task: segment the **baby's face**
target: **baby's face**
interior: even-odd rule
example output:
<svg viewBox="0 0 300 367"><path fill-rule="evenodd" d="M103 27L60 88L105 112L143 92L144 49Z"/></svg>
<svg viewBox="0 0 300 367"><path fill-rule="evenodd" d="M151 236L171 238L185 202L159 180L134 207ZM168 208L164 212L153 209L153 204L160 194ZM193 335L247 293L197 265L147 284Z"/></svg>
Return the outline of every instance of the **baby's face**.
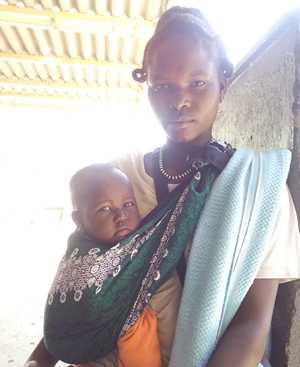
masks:
<svg viewBox="0 0 300 367"><path fill-rule="evenodd" d="M97 240L109 245L113 245L134 231L138 226L140 221L140 217L131 184L126 176L118 172L112 175L91 193L90 197L86 206L80 210L81 214L81 226L85 233Z"/></svg>

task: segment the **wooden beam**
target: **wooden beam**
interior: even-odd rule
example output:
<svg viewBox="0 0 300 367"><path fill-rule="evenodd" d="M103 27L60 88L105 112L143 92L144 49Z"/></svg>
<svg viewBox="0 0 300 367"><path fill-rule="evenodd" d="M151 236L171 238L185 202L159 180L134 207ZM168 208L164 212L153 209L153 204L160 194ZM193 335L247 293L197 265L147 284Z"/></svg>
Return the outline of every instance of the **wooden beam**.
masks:
<svg viewBox="0 0 300 367"><path fill-rule="evenodd" d="M21 42L18 34L14 28L9 26L8 24L2 24L1 27L1 29L3 33L6 38L6 40L12 50L16 53L24 53L25 50L24 49ZM0 18L1 16L1 10L0 12Z"/></svg>
<svg viewBox="0 0 300 367"><path fill-rule="evenodd" d="M161 1L159 0L152 0L146 2L146 9L145 18L148 20L152 20L158 18L160 14Z"/></svg>
<svg viewBox="0 0 300 367"><path fill-rule="evenodd" d="M141 0L130 0L129 3L129 16L132 18L138 17L139 16L141 12L141 8L142 2Z"/></svg>
<svg viewBox="0 0 300 367"><path fill-rule="evenodd" d="M12 61L17 62L37 64L46 64L44 65L53 64L60 65L64 64L73 65L89 66L110 68L124 70L132 70L140 65L133 63L126 64L119 62L98 61L91 59L87 60L79 58L56 57L48 56L31 55L23 54L16 54L12 52L0 52L0 60L9 62Z"/></svg>
<svg viewBox="0 0 300 367"><path fill-rule="evenodd" d="M60 8L64 11L68 11L72 8L71 1L69 0L58 0L58 2L60 6Z"/></svg>
<svg viewBox="0 0 300 367"><path fill-rule="evenodd" d="M6 52L8 51L10 47L9 48L8 42L5 38L3 32L2 28L1 30L0 28L0 52Z"/></svg>
<svg viewBox="0 0 300 367"><path fill-rule="evenodd" d="M42 29L37 29L33 32L36 42L37 46L38 44L39 53L43 55L43 56L47 56L51 53L51 49L45 34L46 32ZM20 37L22 37L22 33L20 31Z"/></svg>
<svg viewBox="0 0 300 367"><path fill-rule="evenodd" d="M169 0L161 0L160 14L164 13L168 8L168 4Z"/></svg>
<svg viewBox="0 0 300 367"><path fill-rule="evenodd" d="M16 62L17 63L11 63L9 64L11 69L17 78L22 79L27 76L24 70L24 69L20 63ZM1 66L1 61L0 64Z"/></svg>
<svg viewBox="0 0 300 367"><path fill-rule="evenodd" d="M99 61L105 60L106 54L106 47L105 43L106 43L105 39L105 35L101 34L102 33L98 33L94 36L95 42L95 46L94 44L96 55L96 59ZM122 61L124 62L123 59Z"/></svg>
<svg viewBox="0 0 300 367"><path fill-rule="evenodd" d="M107 13L108 13L107 10L107 0L94 0L95 2L95 9L97 14L99 15L103 15Z"/></svg>
<svg viewBox="0 0 300 367"><path fill-rule="evenodd" d="M6 76L6 77L11 78L13 75L13 71L12 71L10 66L5 62L0 59L0 72Z"/></svg>
<svg viewBox="0 0 300 367"><path fill-rule="evenodd" d="M51 10L52 9L54 5L53 0L40 0L44 8L47 9Z"/></svg>
<svg viewBox="0 0 300 367"><path fill-rule="evenodd" d="M89 0L78 0L76 1L77 5L77 9L78 8L80 13L87 13L90 8Z"/></svg>
<svg viewBox="0 0 300 367"><path fill-rule="evenodd" d="M81 53L84 59L87 60L93 59L93 54L92 43L91 34L82 32L78 34L80 35L79 36L81 45L81 49L82 51Z"/></svg>
<svg viewBox="0 0 300 367"><path fill-rule="evenodd" d="M19 37L21 36L23 42L26 50L28 53L32 55L37 54L37 47L35 42L34 41L32 34L29 29L30 28L20 26L19 28L18 26Z"/></svg>
<svg viewBox="0 0 300 367"><path fill-rule="evenodd" d="M76 40L76 34L73 32L65 32L65 35L67 52L70 58L78 58L79 51L78 48L78 44Z"/></svg>
<svg viewBox="0 0 300 367"><path fill-rule="evenodd" d="M60 79L60 70L59 72L58 68L56 64L52 64L50 63L46 65L46 69L47 71L51 77L51 79L56 81Z"/></svg>
<svg viewBox="0 0 300 367"><path fill-rule="evenodd" d="M71 68L67 65L63 64L65 65L61 65L60 67L63 80L67 83L71 82L72 78L72 68Z"/></svg>
<svg viewBox="0 0 300 367"><path fill-rule="evenodd" d="M4 97L11 98L31 98L35 99L44 98L55 99L70 98L70 96L66 94L64 95L52 94L54 95L30 92L17 92L1 91L0 89L0 99ZM83 97L79 95L78 94L77 98Z"/></svg>
<svg viewBox="0 0 300 367"><path fill-rule="evenodd" d="M28 63L23 63L22 66L24 69L28 77L32 80L35 80L33 79L37 78L37 72L35 68L34 69L34 64Z"/></svg>
<svg viewBox="0 0 300 367"><path fill-rule="evenodd" d="M22 93L18 92L0 91L0 105L2 99L10 99L8 100L22 99L20 100L29 99L35 101L39 99L60 100L66 100L70 101L74 100L78 100L82 103L82 99L93 101L94 100L112 100L134 102L140 102L140 95L120 95L110 93L94 94L89 93L83 94L84 93L71 95L66 93L64 94L48 94L28 92L24 92Z"/></svg>
<svg viewBox="0 0 300 367"><path fill-rule="evenodd" d="M8 5L0 5L0 24L7 24L16 26L21 25L31 28L56 29L60 31L70 31L77 32L79 28L83 32L88 32L95 33L100 32L109 33L113 31L117 32L121 35L128 34L143 38L150 37L154 30L155 22L139 18L132 19L124 16L77 14L63 11L59 12L44 9L40 10L29 8L20 8L16 6Z"/></svg>
<svg viewBox="0 0 300 367"><path fill-rule="evenodd" d="M21 88L28 89L44 89L55 90L53 89L62 90L76 90L80 91L82 90L92 92L100 92L98 91L107 92L122 92L122 90L124 94L140 94L142 90L140 86L138 89L133 88L129 86L120 88L115 86L110 87L97 85L96 80L94 85L85 84L73 82L54 81L26 80L16 80L18 79L0 77L0 89L13 89L13 88L17 89Z"/></svg>
<svg viewBox="0 0 300 367"><path fill-rule="evenodd" d="M39 77L43 80L47 80L49 77L48 73L46 69L45 65L40 64L36 64L35 67L36 70ZM15 71L15 66L14 69Z"/></svg>
<svg viewBox="0 0 300 367"><path fill-rule="evenodd" d="M97 106L103 102L108 102L107 98L102 99L100 98L88 99L90 98L70 98L66 96L52 96L36 95L28 94L24 95L0 94L0 105L18 107L39 108L43 108L50 109L57 108L65 110L71 108L72 110L77 109L82 107ZM129 100L125 102L127 103L134 104L139 103L139 100Z"/></svg>
<svg viewBox="0 0 300 367"><path fill-rule="evenodd" d="M64 53L64 48L60 34L58 30L54 29L53 29L49 31L50 41L51 39L52 49L53 49L55 54L54 56L61 57L63 57Z"/></svg>

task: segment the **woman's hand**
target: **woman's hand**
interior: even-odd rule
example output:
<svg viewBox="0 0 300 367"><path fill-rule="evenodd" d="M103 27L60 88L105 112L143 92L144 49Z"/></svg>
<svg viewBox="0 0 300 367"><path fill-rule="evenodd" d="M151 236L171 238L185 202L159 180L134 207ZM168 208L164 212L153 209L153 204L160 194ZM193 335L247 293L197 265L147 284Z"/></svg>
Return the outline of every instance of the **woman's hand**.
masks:
<svg viewBox="0 0 300 367"><path fill-rule="evenodd" d="M275 302L278 286L278 279L256 279L248 292L235 317L232 321L225 333L219 342L209 362L207 367L256 367L262 360L271 323L273 310Z"/></svg>
<svg viewBox="0 0 300 367"><path fill-rule="evenodd" d="M28 359L24 366L25 367L54 367L58 361L48 352L44 344L43 339L41 339L39 343L34 350Z"/></svg>

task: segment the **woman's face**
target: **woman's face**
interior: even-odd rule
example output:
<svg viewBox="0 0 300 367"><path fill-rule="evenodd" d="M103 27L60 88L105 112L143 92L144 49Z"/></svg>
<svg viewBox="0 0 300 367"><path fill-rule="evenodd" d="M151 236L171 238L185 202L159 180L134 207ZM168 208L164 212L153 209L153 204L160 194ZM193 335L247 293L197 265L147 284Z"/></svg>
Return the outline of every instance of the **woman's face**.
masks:
<svg viewBox="0 0 300 367"><path fill-rule="evenodd" d="M213 50L202 40L195 42L183 36L178 36L163 41L153 47L149 58L147 71L149 91L148 91L150 102L167 135L169 140L184 143L205 143L210 139L213 122L215 121L221 94L224 86L220 81L217 65Z"/></svg>

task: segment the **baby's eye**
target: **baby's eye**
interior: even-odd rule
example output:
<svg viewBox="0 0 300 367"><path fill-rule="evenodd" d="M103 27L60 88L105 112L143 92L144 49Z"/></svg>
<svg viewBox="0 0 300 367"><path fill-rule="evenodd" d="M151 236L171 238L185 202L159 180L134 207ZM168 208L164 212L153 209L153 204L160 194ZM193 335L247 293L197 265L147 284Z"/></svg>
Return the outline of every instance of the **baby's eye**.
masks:
<svg viewBox="0 0 300 367"><path fill-rule="evenodd" d="M126 208L135 206L135 202L133 201L129 201L125 203L124 206L125 208L126 206Z"/></svg>
<svg viewBox="0 0 300 367"><path fill-rule="evenodd" d="M191 87L196 88L200 88L206 85L206 82L202 80L196 80L191 83Z"/></svg>
<svg viewBox="0 0 300 367"><path fill-rule="evenodd" d="M106 205L108 206L105 206L98 208L97 212L104 213L108 213L112 210L110 206Z"/></svg>

